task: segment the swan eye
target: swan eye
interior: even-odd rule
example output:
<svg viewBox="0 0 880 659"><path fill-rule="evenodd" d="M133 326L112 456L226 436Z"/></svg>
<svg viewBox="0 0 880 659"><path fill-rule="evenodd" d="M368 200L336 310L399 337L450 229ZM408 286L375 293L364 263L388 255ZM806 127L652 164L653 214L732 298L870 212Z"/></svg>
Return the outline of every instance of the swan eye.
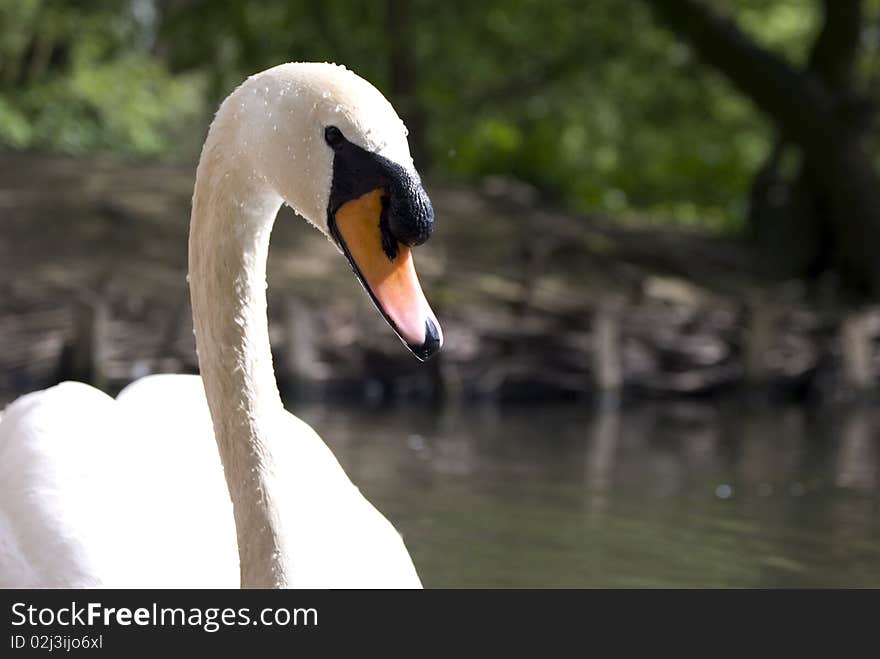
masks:
<svg viewBox="0 0 880 659"><path fill-rule="evenodd" d="M337 150L343 146L345 139L341 131L336 126L329 126L325 128L324 134L325 140L329 146L335 150Z"/></svg>

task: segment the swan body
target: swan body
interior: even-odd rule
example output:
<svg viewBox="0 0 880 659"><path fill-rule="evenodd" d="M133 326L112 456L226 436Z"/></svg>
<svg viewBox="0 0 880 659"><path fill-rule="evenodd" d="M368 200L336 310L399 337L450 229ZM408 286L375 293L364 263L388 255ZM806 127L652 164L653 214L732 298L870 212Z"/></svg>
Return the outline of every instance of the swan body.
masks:
<svg viewBox="0 0 880 659"><path fill-rule="evenodd" d="M415 278L409 248L425 240L434 216L410 159L404 125L380 92L342 66L302 63L282 65L251 77L223 102L209 131L198 167L190 229L190 286L201 375L154 375L133 382L114 399L85 384L69 382L18 398L0 416L0 587L313 587L324 588L421 587L421 583L400 535L354 486L319 435L282 407L273 372L266 319L265 268L271 228L280 205L287 202L335 243L394 330L420 359L438 351L443 338Z"/></svg>
<svg viewBox="0 0 880 659"><path fill-rule="evenodd" d="M124 390L116 400L85 384L70 381L21 397L6 409L0 428L0 584L7 587L237 587L239 567L231 505L211 432L210 418L198 376L165 375L145 377Z"/></svg>

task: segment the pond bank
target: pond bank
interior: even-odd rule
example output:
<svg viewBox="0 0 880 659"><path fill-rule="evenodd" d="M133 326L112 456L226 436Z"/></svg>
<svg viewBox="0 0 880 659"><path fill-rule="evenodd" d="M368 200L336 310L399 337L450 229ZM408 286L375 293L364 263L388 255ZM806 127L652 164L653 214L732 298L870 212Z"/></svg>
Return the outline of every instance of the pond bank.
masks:
<svg viewBox="0 0 880 659"><path fill-rule="evenodd" d="M427 366L416 363L382 322L341 258L324 237L283 209L274 231L269 266L270 331L281 386L287 391L371 399L544 400L589 398L602 389L621 389L629 396L705 395L755 384L776 394L833 397L847 388L871 387L880 373L880 312L869 307L842 318L797 303L744 302L672 277L597 258L596 250L578 237L588 234L587 220L549 212L505 182L492 179L479 189L439 182L427 185L439 217L435 237L415 254L423 285L444 329L447 344L442 354ZM0 214L3 230L0 247L0 395L4 399L72 377L93 381L111 391L148 372L197 371L186 283L186 242L193 166L123 162L110 158L0 153Z"/></svg>

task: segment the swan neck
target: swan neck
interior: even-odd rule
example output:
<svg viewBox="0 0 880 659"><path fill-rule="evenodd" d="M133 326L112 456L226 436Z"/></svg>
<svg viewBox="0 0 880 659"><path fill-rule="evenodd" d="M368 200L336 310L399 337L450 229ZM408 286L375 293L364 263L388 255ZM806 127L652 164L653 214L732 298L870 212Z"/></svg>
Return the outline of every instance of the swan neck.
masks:
<svg viewBox="0 0 880 659"><path fill-rule="evenodd" d="M200 161L193 201L189 250L189 276L198 359L222 464L233 506L238 542L242 587L284 587L290 574L278 502L273 499L270 485L275 469L275 458L270 438L284 413L275 378L269 341L266 294L266 267L271 229L282 200L266 183L253 176L245 176L236 171L235 163L216 158L208 143Z"/></svg>

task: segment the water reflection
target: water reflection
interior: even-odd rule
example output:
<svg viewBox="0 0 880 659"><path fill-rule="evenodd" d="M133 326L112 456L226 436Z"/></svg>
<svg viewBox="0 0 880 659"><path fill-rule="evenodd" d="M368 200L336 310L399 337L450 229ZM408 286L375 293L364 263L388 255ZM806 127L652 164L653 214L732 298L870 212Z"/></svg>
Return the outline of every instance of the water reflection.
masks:
<svg viewBox="0 0 880 659"><path fill-rule="evenodd" d="M867 405L831 410L721 402L657 402L626 405L607 398L592 406L545 406L458 408L432 412L412 407L369 409L291 405L324 436L354 481L401 529L426 585L435 587L582 586L880 586L880 489L878 485L878 410Z"/></svg>
<svg viewBox="0 0 880 659"><path fill-rule="evenodd" d="M842 487L849 487L871 491L877 487L877 459L875 442L872 436L872 426L876 428L876 419L871 419L871 410L861 406L851 410L843 422L840 445L836 462L836 483Z"/></svg>
<svg viewBox="0 0 880 659"><path fill-rule="evenodd" d="M620 399L616 393L608 393L600 397L598 410L594 417L592 425L592 435L586 455L586 465L585 480L589 491L588 502L590 513L597 514L606 512L613 483L613 476L616 454L620 436Z"/></svg>

